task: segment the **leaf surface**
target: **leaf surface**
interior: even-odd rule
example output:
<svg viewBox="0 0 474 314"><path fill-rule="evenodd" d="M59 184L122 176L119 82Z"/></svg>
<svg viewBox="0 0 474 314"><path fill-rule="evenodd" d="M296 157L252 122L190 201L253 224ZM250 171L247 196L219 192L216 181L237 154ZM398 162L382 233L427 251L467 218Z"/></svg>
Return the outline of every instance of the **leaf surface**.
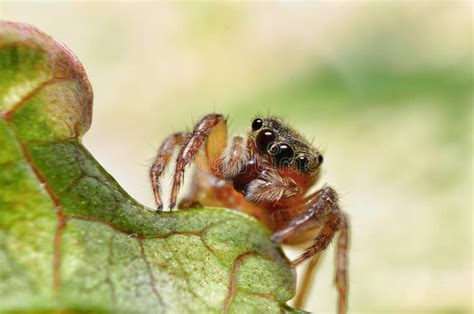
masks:
<svg viewBox="0 0 474 314"><path fill-rule="evenodd" d="M229 210L212 208L160 213L154 213L131 198L96 161L81 143L81 137L90 126L92 111L92 90L82 66L70 50L30 25L0 21L0 311L65 311L182 313L187 312L239 312L278 313L287 308L285 304L294 295L295 283L294 271L280 250L271 243L269 230L252 218Z"/></svg>

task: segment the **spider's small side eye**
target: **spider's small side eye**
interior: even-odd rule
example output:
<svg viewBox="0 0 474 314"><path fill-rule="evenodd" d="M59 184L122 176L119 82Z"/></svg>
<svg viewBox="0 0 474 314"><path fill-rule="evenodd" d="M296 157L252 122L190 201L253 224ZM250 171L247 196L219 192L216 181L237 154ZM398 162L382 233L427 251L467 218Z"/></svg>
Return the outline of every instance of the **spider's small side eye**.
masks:
<svg viewBox="0 0 474 314"><path fill-rule="evenodd" d="M322 155L318 155L317 159L318 157L318 164L322 164L324 160L324 159Z"/></svg>
<svg viewBox="0 0 474 314"><path fill-rule="evenodd" d="M275 140L276 139L276 135L273 131L268 129L264 129L258 133L256 140L256 144L259 149L264 152L266 152L268 148L269 149L271 145Z"/></svg>
<svg viewBox="0 0 474 314"><path fill-rule="evenodd" d="M300 156L296 158L296 165L298 170L302 172L305 171L307 171L309 166L309 160L304 156Z"/></svg>
<svg viewBox="0 0 474 314"><path fill-rule="evenodd" d="M255 119L252 123L252 130L254 131L258 130L262 127L263 123L264 122L260 119L259 118Z"/></svg>

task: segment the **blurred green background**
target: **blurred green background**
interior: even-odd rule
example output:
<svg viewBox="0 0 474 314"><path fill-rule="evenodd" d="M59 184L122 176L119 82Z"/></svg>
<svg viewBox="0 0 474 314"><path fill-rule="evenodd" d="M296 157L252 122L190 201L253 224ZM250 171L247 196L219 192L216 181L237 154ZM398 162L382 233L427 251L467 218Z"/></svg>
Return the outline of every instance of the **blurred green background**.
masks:
<svg viewBox="0 0 474 314"><path fill-rule="evenodd" d="M95 91L94 123L83 141L93 154L133 197L153 207L147 172L157 147L168 133L190 128L203 114L215 111L229 115L231 134L245 134L253 117L270 113L282 117L310 138L325 154L324 173L320 184L329 183L340 192L344 209L350 214L353 231L350 255L350 312L410 312L467 313L472 311L473 289L472 234L472 214L473 28L472 3L444 1L269 3L192 3L10 2L0 3L1 18L33 24L68 45L83 62ZM307 308L318 313L335 313L336 292L332 285L335 251L331 246L318 270ZM288 254L293 257L299 251L289 248Z"/></svg>

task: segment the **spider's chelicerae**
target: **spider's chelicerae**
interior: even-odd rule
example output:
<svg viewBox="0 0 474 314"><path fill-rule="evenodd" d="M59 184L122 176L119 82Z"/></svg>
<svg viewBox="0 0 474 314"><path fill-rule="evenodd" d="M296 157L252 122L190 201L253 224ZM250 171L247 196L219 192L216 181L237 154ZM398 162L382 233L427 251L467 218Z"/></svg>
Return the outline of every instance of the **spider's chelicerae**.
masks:
<svg viewBox="0 0 474 314"><path fill-rule="evenodd" d="M309 189L318 181L323 157L307 140L280 120L273 117L253 119L246 143L242 137L237 136L227 145L227 126L225 116L218 114L209 114L201 119L195 126L191 133L176 133L168 137L161 146L150 171L150 177L158 210L163 208L159 179L167 165L175 148L181 146L176 161L170 201L170 209L175 207L179 190L182 183L185 167L194 160L200 171L195 172L191 192L179 204L179 208L193 207L197 205L226 207L240 210L254 216L274 231L272 240L279 243L295 244L313 240L300 256L293 261L294 266L311 258L296 305L301 305L312 272L321 253L338 233L337 243L336 274L335 282L339 293L338 313L345 313L347 306L347 252L349 232L347 215L339 209L337 193L330 187L325 187L313 193L309 193Z"/></svg>

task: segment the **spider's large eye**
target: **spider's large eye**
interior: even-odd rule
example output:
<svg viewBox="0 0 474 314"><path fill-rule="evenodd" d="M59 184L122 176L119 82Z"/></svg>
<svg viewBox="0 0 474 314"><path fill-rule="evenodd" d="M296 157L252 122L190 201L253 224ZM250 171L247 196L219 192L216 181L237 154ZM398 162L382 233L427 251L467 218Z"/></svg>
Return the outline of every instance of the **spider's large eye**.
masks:
<svg viewBox="0 0 474 314"><path fill-rule="evenodd" d="M276 138L276 134L272 130L266 129L264 129L258 133L256 140L256 144L259 149L264 152L266 152L270 147L270 145L272 145Z"/></svg>
<svg viewBox="0 0 474 314"><path fill-rule="evenodd" d="M307 157L303 156L298 156L296 159L296 164L297 168L300 172L304 172L309 170L309 161Z"/></svg>
<svg viewBox="0 0 474 314"><path fill-rule="evenodd" d="M252 130L254 131L258 130L262 127L263 123L264 122L260 119L259 118L255 119L252 123Z"/></svg>
<svg viewBox="0 0 474 314"><path fill-rule="evenodd" d="M288 144L284 143L280 143L278 144L272 145L269 152L272 157L273 157L275 162L280 166L286 166L290 164L292 159L293 159L294 155L293 149Z"/></svg>

